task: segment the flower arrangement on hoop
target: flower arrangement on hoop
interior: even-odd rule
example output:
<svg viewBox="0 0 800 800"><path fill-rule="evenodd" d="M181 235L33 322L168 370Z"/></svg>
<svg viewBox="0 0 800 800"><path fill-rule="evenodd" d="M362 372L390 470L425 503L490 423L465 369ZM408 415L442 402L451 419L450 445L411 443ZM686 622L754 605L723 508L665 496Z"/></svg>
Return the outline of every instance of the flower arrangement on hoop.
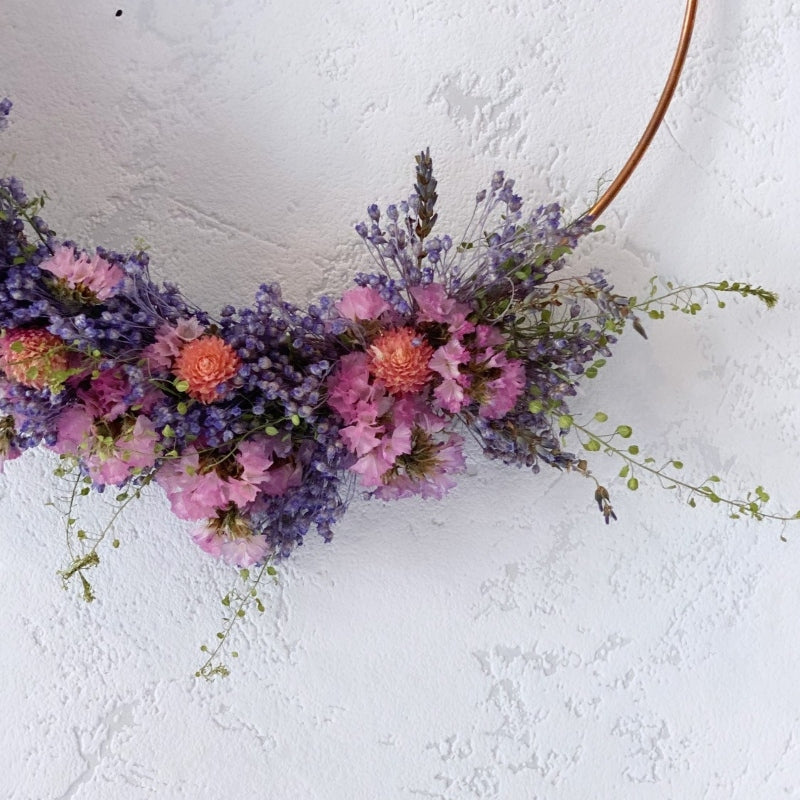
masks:
<svg viewBox="0 0 800 800"><path fill-rule="evenodd" d="M251 603L263 610L257 586L314 529L327 541L356 491L386 501L413 496L441 499L466 467L461 445L471 436L489 458L538 472L542 466L580 473L592 482L594 501L606 523L617 518L607 490L591 472L587 458L600 450L621 458L620 475L634 491L643 473L684 489L691 506L700 498L726 505L731 515L786 520L800 517L767 511L768 494L759 486L742 499L722 496L717 475L697 483L681 479L682 462L671 459L661 467L640 454L628 425L610 425L603 411L585 424L570 414L570 401L604 366L619 335L629 326L645 337L642 319L660 319L668 309L694 314L704 299L735 293L775 305L775 294L750 284L719 282L679 288L653 280L644 299L619 295L599 269L579 277L563 272L568 255L594 230L603 205L570 222L557 204L526 208L512 181L499 171L478 197L467 229L456 237L436 231L437 185L429 152L417 155L414 190L407 199L382 210L373 204L356 230L368 253L368 266L340 298L324 297L304 309L285 301L277 284L260 286L249 308L224 307L216 317L190 303L176 286L151 281L146 252L87 251L57 236L40 217L44 197L28 198L17 178L0 178L0 465L41 444L60 455L59 474L71 481L64 511L71 560L61 574L66 582L78 577L87 601L95 596L87 576L116 516L152 482L162 487L176 517L197 523L192 537L204 551L237 568L240 581L223 599L228 623L198 674L208 677L228 672L218 659L232 626ZM107 528L93 534L80 528L75 509L78 498L93 491L112 491L118 508ZM0 101L0 128L5 127L11 103Z"/></svg>

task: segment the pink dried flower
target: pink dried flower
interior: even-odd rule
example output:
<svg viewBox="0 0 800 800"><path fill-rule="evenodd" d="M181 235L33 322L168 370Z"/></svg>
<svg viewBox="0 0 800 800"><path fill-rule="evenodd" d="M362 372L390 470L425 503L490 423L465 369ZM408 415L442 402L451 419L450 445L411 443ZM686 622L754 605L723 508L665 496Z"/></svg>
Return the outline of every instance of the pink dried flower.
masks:
<svg viewBox="0 0 800 800"><path fill-rule="evenodd" d="M335 306L342 316L354 321L377 319L381 314L390 309L390 305L384 300L376 290L370 287L356 287L345 292L341 299Z"/></svg>
<svg viewBox="0 0 800 800"><path fill-rule="evenodd" d="M147 360L151 370L155 371L160 368L171 369L175 358L180 354L181 349L185 344L198 338L204 333L204 327L193 317L188 319L181 319L175 326L167 324L161 325L156 333L155 342L144 349L143 355Z"/></svg>
<svg viewBox="0 0 800 800"><path fill-rule="evenodd" d="M87 290L98 300L105 300L112 296L115 290L124 279L124 272L117 266L110 263L96 254L91 258L81 252L78 256L70 246L60 246L52 257L42 262L40 268L50 272L65 283L70 289Z"/></svg>
<svg viewBox="0 0 800 800"><path fill-rule="evenodd" d="M513 409L525 385L525 378L524 367L521 361L507 358L505 352L500 352L493 355L486 364L487 369L501 369L500 376L485 383L484 387L485 398L482 398L479 411L480 416L487 419L499 419Z"/></svg>
<svg viewBox="0 0 800 800"><path fill-rule="evenodd" d="M440 284L433 283L425 286L415 286L410 289L410 293L419 307L418 320L444 323L448 324L450 332L456 334L465 334L475 329L472 323L467 322L467 316L473 311L470 307L448 296L445 287Z"/></svg>

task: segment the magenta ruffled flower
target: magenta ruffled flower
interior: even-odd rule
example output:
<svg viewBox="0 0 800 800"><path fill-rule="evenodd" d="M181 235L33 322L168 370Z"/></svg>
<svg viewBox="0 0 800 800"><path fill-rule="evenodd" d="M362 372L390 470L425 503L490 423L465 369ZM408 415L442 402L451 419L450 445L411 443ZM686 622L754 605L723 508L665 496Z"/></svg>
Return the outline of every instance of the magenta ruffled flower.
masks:
<svg viewBox="0 0 800 800"><path fill-rule="evenodd" d="M117 266L110 263L96 254L90 258L84 253L76 254L72 247L62 246L57 248L53 256L40 264L41 269L48 271L64 282L70 289L87 290L98 300L105 300L112 296L124 279L124 272Z"/></svg>

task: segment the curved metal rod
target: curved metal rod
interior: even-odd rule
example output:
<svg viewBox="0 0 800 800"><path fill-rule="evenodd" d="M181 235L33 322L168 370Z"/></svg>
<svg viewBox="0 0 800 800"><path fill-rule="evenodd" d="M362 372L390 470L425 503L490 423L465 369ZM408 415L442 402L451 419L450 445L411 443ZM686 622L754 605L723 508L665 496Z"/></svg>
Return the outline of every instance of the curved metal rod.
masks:
<svg viewBox="0 0 800 800"><path fill-rule="evenodd" d="M677 50L664 88L655 110L644 132L632 153L612 183L589 210L586 215L596 218L607 208L630 177L650 144L665 115L673 96L684 65L694 26L698 0L687 0L686 8Z"/></svg>

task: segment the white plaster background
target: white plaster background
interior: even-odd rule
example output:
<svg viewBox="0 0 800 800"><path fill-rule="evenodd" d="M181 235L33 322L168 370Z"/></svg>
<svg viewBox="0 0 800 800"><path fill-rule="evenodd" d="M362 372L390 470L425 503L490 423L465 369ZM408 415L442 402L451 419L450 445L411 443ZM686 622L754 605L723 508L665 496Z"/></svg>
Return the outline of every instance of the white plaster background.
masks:
<svg viewBox="0 0 800 800"><path fill-rule="evenodd" d="M576 476L530 475L474 460L470 473L444 503L354 504L330 546L311 538L266 592L267 613L242 625L232 677L210 684L195 680L200 644L217 630L229 573L195 548L156 490L120 523L120 550L106 553L94 580L99 599L88 607L55 576L66 560L57 515L42 504L60 492L48 456L35 452L8 466L0 484L0 709L0 797L17 800L256 797L283 800L502 798L508 800L800 798L799 530L731 520L718 508L695 509L647 482L635 496L613 479L620 465L600 456L593 467L609 483L620 521L607 528L592 505L592 485ZM0 169L50 193L50 225L82 242L124 249L138 236L150 243L156 277L174 279L207 308L248 300L257 282L279 279L297 302L342 289L365 261L352 227L369 203L400 200L410 189L413 153L430 144L440 182L441 229L459 229L475 191L501 166L533 202L556 198L577 214L591 201L597 180L621 166L654 104L669 65L682 14L679 0L374 1L4 0L0 6L0 92L15 100L14 125L0 139ZM800 4L794 0L701 2L696 37L678 95L643 165L606 215L607 230L580 249L575 268L607 267L624 291L641 292L654 271L684 282L737 277L778 290L782 303L771 313L752 300L648 325L650 339L625 336L612 363L575 406L577 413L606 409L654 456L682 456L690 475L729 474L732 491L763 483L792 511L800 505L798 288Z"/></svg>

